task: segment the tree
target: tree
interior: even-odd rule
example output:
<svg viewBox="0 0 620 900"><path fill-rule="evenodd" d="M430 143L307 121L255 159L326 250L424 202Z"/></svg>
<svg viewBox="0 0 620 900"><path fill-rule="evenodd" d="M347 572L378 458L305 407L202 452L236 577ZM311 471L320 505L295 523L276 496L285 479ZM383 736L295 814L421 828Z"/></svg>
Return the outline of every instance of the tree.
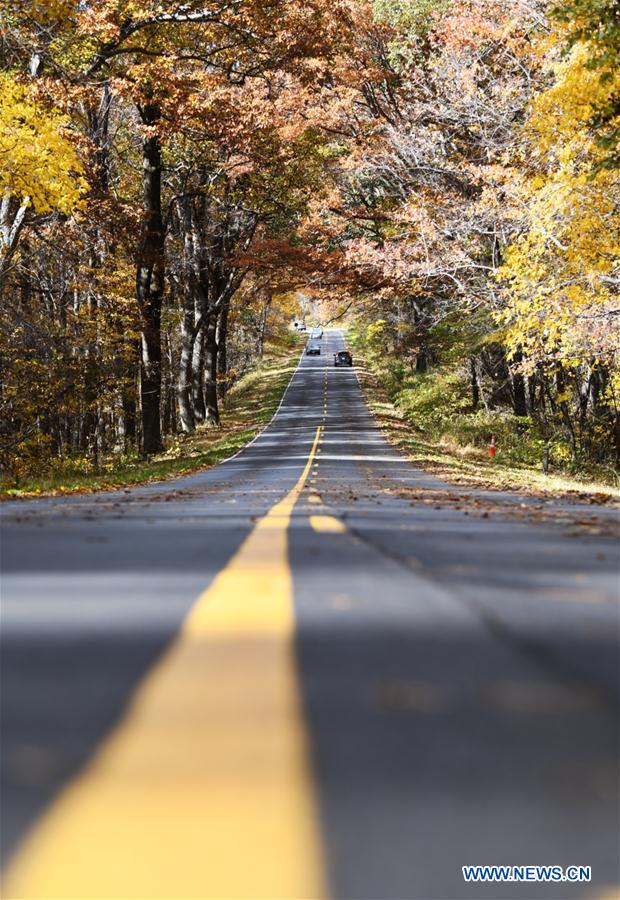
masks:
<svg viewBox="0 0 620 900"><path fill-rule="evenodd" d="M584 432L586 412L591 405L607 436L614 432L620 377L617 355L620 344L620 188L615 170L609 163L607 143L601 143L592 124L594 110L606 108L620 85L619 75L602 80L590 64L592 50L586 43L574 43L569 55L559 59L553 52L548 65L554 82L536 98L527 127L529 155L521 196L529 214L523 235L507 250L505 264L498 274L507 286L505 307L497 316L506 329L505 338L510 350L524 354L523 363L529 372L538 367L556 374L561 405L566 419L575 414L580 433ZM579 433L572 429L574 451L578 449ZM571 381L575 382L576 394L571 391ZM572 401L574 414L568 410Z"/></svg>
<svg viewBox="0 0 620 900"><path fill-rule="evenodd" d="M71 260L74 304L96 318L113 303L125 304L127 254L133 255L136 305L141 323L139 369L142 450L152 454L162 447L162 415L166 429L189 428L203 416L218 421L216 378L229 334L227 310L253 264L238 259L255 240L287 233L293 239L309 199L330 162L318 132L328 122L336 91L350 75L344 63L350 43L349 3L312 0L308 3L211 2L121 4L109 0L88 4L63 0L55 3L1 2L4 59L14 69L37 76L37 89L47 103L58 103L80 133L88 156L89 202L84 218L83 262ZM89 447L100 446L105 407L93 377L84 396ZM123 376L123 417L111 429L131 435L132 378ZM105 353L105 341L95 340L87 350L92 376ZM111 262L119 269L104 285L91 274ZM182 372L176 398L168 392L178 366ZM29 276L20 270L11 284L12 291ZM49 263L48 253L35 241L32 249ZM179 301L185 305L180 321L173 309ZM50 290L64 292L64 277ZM162 371L168 390L162 404ZM162 355L162 321L165 328L165 359ZM128 330L127 347L134 348L132 330ZM184 260L185 271L179 273L176 259ZM75 411L73 427L82 429ZM192 410L186 403L189 382ZM52 417L55 432L61 417Z"/></svg>
<svg viewBox="0 0 620 900"><path fill-rule="evenodd" d="M185 4L148 2L132 13L110 0L82 10L78 15L77 32L96 46L87 65L83 65L78 77L114 79L116 88L135 103L142 125L143 212L136 261L136 296L143 324L141 342L141 397L143 452L158 452L162 447L160 412L161 372L161 315L165 277L165 224L162 212L162 149L168 135L174 134L184 100L197 91L209 91L212 97L232 89L242 95L245 85L261 78L272 92L283 78L294 79L307 90L318 89L325 64L315 65L319 58L327 59L342 38L337 26L345 21L345 9L332 5L329 15L323 2L266 5L258 2L231 3L226 0Z"/></svg>
<svg viewBox="0 0 620 900"><path fill-rule="evenodd" d="M69 123L67 117L52 109L47 109L37 102L34 92L7 72L0 72L0 218L0 294L6 270L16 250L20 236L27 222L29 212L36 214L58 213L69 215L77 206L87 187L83 174L83 167L74 143L69 136Z"/></svg>
<svg viewBox="0 0 620 900"><path fill-rule="evenodd" d="M581 44L582 51L586 47L587 59L585 65L590 70L596 72L601 82L604 96L595 103L591 111L591 125L598 130L596 142L603 151L597 163L598 167L618 168L620 164L620 94L618 87L617 74L620 63L620 9L616 0L564 0L552 9L552 13L564 26L564 38L569 49Z"/></svg>

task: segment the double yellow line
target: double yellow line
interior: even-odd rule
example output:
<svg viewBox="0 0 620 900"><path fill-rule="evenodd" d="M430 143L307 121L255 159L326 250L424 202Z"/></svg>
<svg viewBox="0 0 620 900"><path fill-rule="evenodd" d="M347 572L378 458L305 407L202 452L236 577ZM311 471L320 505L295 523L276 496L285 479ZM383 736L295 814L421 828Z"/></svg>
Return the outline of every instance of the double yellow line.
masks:
<svg viewBox="0 0 620 900"><path fill-rule="evenodd" d="M172 645L139 685L120 724L99 749L85 770L62 793L27 838L8 873L4 897L74 900L225 898L322 898L327 892L309 756L293 649L294 621L292 578L288 561L288 529L292 512L306 482L323 430L318 429L302 475L292 490L254 528L232 559L195 603Z"/></svg>

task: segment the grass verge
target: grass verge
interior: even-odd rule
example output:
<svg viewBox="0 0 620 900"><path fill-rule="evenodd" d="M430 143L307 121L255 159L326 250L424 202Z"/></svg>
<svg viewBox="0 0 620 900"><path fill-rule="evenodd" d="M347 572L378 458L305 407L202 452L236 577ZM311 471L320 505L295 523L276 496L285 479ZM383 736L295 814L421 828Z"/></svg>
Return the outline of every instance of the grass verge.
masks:
<svg viewBox="0 0 620 900"><path fill-rule="evenodd" d="M178 435L169 438L164 453L143 460L138 457L110 456L96 470L90 461L82 459L58 460L44 476L23 478L18 485L3 483L0 490L0 499L15 499L103 491L156 482L194 473L211 467L234 454L252 440L269 421L275 412L297 365L301 345L296 341L268 347L264 358L255 368L240 379L230 391L222 407L222 424L218 428L201 426L190 436Z"/></svg>
<svg viewBox="0 0 620 900"><path fill-rule="evenodd" d="M407 419L406 412L393 403L378 371L373 370L370 362L357 352L356 357L358 376L369 407L389 441L403 451L419 467L453 484L477 486L491 490L506 490L537 496L546 496L595 504L605 504L620 500L620 488L616 485L593 479L582 479L562 473L544 474L541 469L502 458L502 448L498 447L496 456L491 460L486 450L470 445L462 445L446 435L436 441L421 432Z"/></svg>

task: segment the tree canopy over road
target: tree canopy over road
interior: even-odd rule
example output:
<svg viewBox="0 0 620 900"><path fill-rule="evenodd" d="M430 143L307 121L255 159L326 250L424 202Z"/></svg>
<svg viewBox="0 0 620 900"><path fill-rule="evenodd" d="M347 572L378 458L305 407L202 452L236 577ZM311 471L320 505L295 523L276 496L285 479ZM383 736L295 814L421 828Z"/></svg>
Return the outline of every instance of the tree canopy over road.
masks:
<svg viewBox="0 0 620 900"><path fill-rule="evenodd" d="M539 897L546 882L557 897L612 896L619 875L618 504L620 497L620 6L617 0L0 0L0 495L2 518L2 878L12 898L376 898Z"/></svg>
<svg viewBox="0 0 620 900"><path fill-rule="evenodd" d="M618 333L620 269L619 199L620 25L614 0L286 0L0 0L2 70L0 98L0 340L4 382L0 452L4 478L10 481L69 457L97 464L106 454L159 453L169 435L220 422L219 404L233 378L261 354L265 335L296 315L296 291L317 300L325 319L347 314L364 353L393 361L386 376L394 396L412 395L419 427L458 428L474 442L493 430L548 445L558 464L618 467L620 460Z"/></svg>

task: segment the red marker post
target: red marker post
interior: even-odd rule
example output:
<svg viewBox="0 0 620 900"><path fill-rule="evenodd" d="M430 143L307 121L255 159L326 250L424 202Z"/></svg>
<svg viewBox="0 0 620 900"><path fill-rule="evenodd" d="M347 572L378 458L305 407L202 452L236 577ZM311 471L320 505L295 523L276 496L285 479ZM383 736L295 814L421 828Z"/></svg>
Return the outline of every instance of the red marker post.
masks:
<svg viewBox="0 0 620 900"><path fill-rule="evenodd" d="M491 435L491 441L489 447L489 456L490 458L494 458L496 454L496 452L495 435Z"/></svg>

